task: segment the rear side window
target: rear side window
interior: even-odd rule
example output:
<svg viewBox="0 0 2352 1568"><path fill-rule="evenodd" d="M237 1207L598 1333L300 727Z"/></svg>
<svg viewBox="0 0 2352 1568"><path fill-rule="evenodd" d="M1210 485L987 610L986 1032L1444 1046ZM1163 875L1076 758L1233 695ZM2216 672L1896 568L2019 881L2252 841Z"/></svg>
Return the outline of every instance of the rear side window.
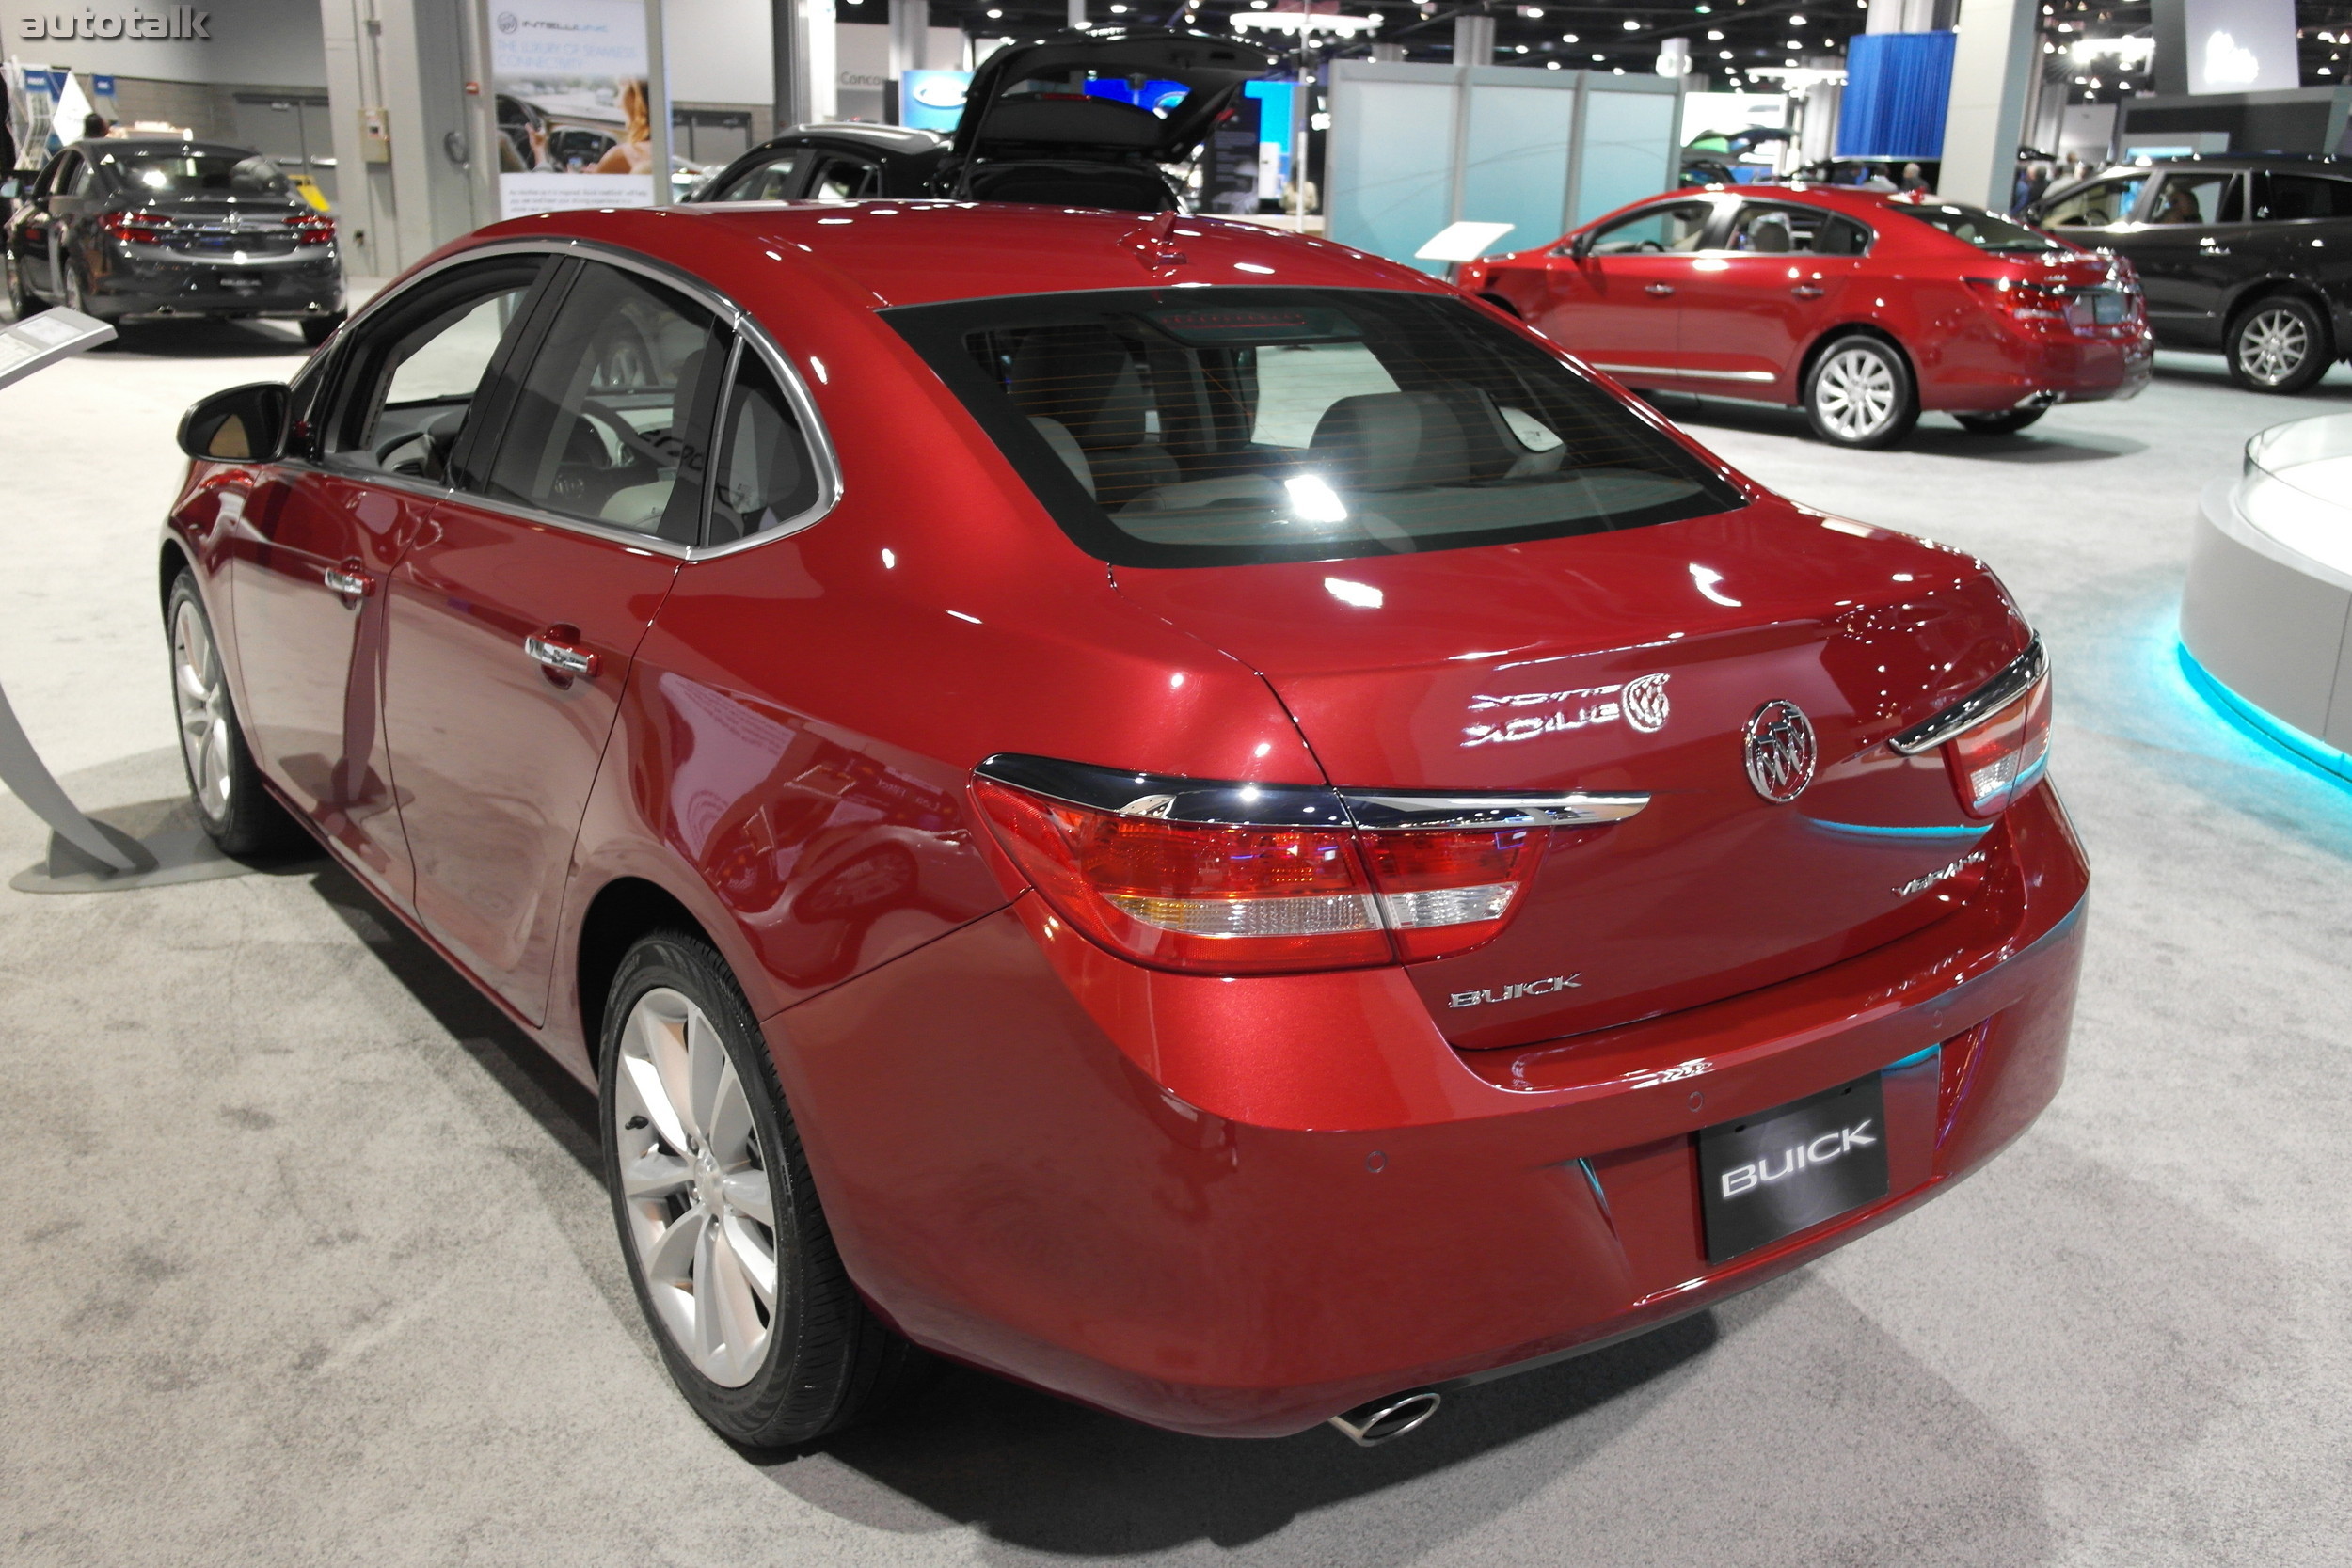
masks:
<svg viewBox="0 0 2352 1568"><path fill-rule="evenodd" d="M819 499L819 479L801 421L766 362L747 346L738 351L736 371L722 410L719 428L721 444L706 542L722 545L776 529L807 513Z"/></svg>
<svg viewBox="0 0 2352 1568"><path fill-rule="evenodd" d="M1817 208L1751 202L1742 208L1726 241L1726 248L1736 251L1772 254L1788 253L1858 256L1867 249L1870 232L1856 221Z"/></svg>
<svg viewBox="0 0 2352 1568"><path fill-rule="evenodd" d="M730 201L764 201L792 199L799 170L809 155L805 149L793 149L771 157L735 178L709 199Z"/></svg>
<svg viewBox="0 0 2352 1568"><path fill-rule="evenodd" d="M2256 219L2269 221L2352 217L2352 182L2317 176L2264 171L2256 176Z"/></svg>
<svg viewBox="0 0 2352 1568"><path fill-rule="evenodd" d="M1121 564L1187 566L1402 553L1629 528L1729 510L1742 499L1708 465L1543 348L1452 298L1402 292L1225 289L1121 291L903 308L884 313L957 394L1074 540L1098 557Z"/></svg>

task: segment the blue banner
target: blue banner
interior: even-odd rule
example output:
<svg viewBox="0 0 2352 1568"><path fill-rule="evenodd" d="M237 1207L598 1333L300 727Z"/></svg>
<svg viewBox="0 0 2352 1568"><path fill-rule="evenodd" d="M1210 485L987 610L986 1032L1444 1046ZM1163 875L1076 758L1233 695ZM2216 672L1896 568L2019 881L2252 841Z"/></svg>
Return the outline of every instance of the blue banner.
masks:
<svg viewBox="0 0 2352 1568"><path fill-rule="evenodd" d="M1849 40L1848 80L1840 108L1836 155L1841 158L1883 158L1930 160L1940 159L1957 36L1948 30L1913 33L1864 33Z"/></svg>

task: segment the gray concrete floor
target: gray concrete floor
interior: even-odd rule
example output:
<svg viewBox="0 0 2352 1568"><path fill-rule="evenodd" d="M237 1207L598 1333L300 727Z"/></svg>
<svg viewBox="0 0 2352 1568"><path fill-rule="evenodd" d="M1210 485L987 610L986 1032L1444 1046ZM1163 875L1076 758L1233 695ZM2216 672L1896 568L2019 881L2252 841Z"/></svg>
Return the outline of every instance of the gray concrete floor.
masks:
<svg viewBox="0 0 2352 1568"><path fill-rule="evenodd" d="M39 898L0 891L0 1061L8 1215L0 1225L0 1560L19 1564L1011 1563L1058 1558L1277 1563L2295 1564L2352 1561L2352 1270L2344 1195L2352 797L2278 759L2201 708L2171 664L2172 627L2195 495L2260 427L2352 404L2352 376L2296 402L2235 392L2214 359L2170 356L2139 401L2059 410L2019 437L1978 439L1934 418L1899 452L1834 454L1782 411L1680 404L1674 415L1756 477L1809 503L1962 545L1994 562L2050 641L2060 679L2056 770L2096 862L2097 904L2069 1085L2039 1127L1977 1181L1795 1276L1635 1343L1466 1395L1424 1434L1368 1454L1324 1430L1276 1443L1211 1443L1136 1428L972 1374L951 1372L893 1424L777 1464L731 1451L675 1400L638 1323L595 1176L589 1101L340 875L314 869L147 893ZM33 732L87 802L151 820L179 792L151 583L152 533L176 475L172 422L200 390L290 371L291 340L270 328L152 332L0 394L9 568L0 576L0 673ZM33 863L41 840L20 805L0 800L0 873Z"/></svg>

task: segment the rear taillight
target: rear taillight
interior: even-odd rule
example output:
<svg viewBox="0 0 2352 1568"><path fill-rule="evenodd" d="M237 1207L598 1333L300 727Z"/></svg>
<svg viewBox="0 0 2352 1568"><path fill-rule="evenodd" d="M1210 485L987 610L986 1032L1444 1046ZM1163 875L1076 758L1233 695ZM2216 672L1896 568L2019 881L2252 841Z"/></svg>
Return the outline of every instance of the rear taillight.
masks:
<svg viewBox="0 0 2352 1568"><path fill-rule="evenodd" d="M1895 736L1889 745L1901 755L1918 755L1940 748L1963 811L1973 818L1993 818L2030 789L2046 769L2050 737L2051 684L2045 657L2038 639L2019 659L1960 703L1932 719Z"/></svg>
<svg viewBox="0 0 2352 1568"><path fill-rule="evenodd" d="M2023 695L1945 744L1945 756L1963 810L1978 819L1996 816L2033 784L2045 769L2048 756L2051 689L2046 673Z"/></svg>
<svg viewBox="0 0 2352 1568"><path fill-rule="evenodd" d="M1484 943L1506 926L1554 834L1633 815L1645 797L1364 797L1359 806L1343 792L1301 786L1252 786L1127 774L1030 758L993 758L972 781L975 800L1009 857L1053 908L1081 932L1115 953L1158 968L1231 974L1339 969L1446 958ZM1262 821L1184 820L1185 816L1261 816Z"/></svg>
<svg viewBox="0 0 2352 1568"><path fill-rule="evenodd" d="M167 236L173 225L168 217L151 213L116 211L103 214L99 220L100 228L112 238L127 243L157 245Z"/></svg>
<svg viewBox="0 0 2352 1568"><path fill-rule="evenodd" d="M1963 279L1981 296L2016 320L2036 323L2062 323L2065 319L2066 291L2009 277L1971 277Z"/></svg>
<svg viewBox="0 0 2352 1568"><path fill-rule="evenodd" d="M335 220L327 214L313 212L294 214L286 220L286 227L294 232L296 245L317 245L330 244L335 239L336 228Z"/></svg>

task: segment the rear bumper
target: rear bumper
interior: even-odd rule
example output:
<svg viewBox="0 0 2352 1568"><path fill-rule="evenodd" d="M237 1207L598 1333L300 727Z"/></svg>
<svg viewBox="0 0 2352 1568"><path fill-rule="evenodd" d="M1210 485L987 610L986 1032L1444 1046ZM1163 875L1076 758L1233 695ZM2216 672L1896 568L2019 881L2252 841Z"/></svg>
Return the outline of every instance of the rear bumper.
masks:
<svg viewBox="0 0 2352 1568"><path fill-rule="evenodd" d="M2142 391L2153 376L2154 339L2146 333L2130 340L2052 338L2004 328L1996 343L1972 343L1922 376L1922 407L1951 412L2002 412L2026 403L2089 402L2128 399Z"/></svg>
<svg viewBox="0 0 2352 1568"><path fill-rule="evenodd" d="M110 319L142 315L253 314L274 316L328 316L344 310L344 297L340 260L334 246L320 246L320 255L244 267L209 262L183 262L143 257L133 261L116 254L103 271L93 267L89 275L87 299L95 310Z"/></svg>
<svg viewBox="0 0 2352 1568"><path fill-rule="evenodd" d="M1595 1036L1515 1051L1453 1052L1398 970L1229 982L1154 974L1109 958L1041 916L1034 896L770 1020L771 1037L843 1257L869 1300L906 1334L950 1355L1155 1425L1205 1434L1279 1436L1378 1395L1507 1369L1633 1333L1771 1278L1907 1211L1979 1166L2026 1127L2058 1088L2078 966L2087 867L2052 791L2043 787L2008 814L2000 869L1957 914L1888 946L1789 983ZM1885 1077L1890 1196L1723 1266L1705 1261L1692 1133L1914 1057L1936 1053Z"/></svg>

